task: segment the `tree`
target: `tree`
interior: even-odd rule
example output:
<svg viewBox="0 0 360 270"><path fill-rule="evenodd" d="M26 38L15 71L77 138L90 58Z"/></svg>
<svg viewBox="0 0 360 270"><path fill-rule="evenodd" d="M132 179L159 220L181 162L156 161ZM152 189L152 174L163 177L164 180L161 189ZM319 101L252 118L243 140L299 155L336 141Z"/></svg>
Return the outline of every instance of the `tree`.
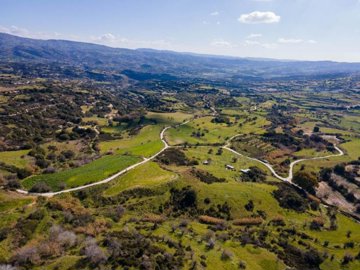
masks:
<svg viewBox="0 0 360 270"><path fill-rule="evenodd" d="M315 194L315 189L318 185L318 183L316 177L308 172L300 171L295 174L293 178L293 182L301 187L308 192L312 194Z"/></svg>
<svg viewBox="0 0 360 270"><path fill-rule="evenodd" d="M254 208L254 204L253 200L249 200L247 204L246 203L245 208L246 210L251 212L251 210L252 212Z"/></svg>
<svg viewBox="0 0 360 270"><path fill-rule="evenodd" d="M171 194L170 200L172 204L175 208L180 210L191 207L196 207L197 203L197 195L195 191L190 187L184 187L184 188L180 190L174 189L170 190Z"/></svg>
<svg viewBox="0 0 360 270"><path fill-rule="evenodd" d="M107 258L105 254L102 249L98 246L96 242L93 238L90 238L86 240L85 255L90 262L95 265L97 265L106 260Z"/></svg>
<svg viewBox="0 0 360 270"><path fill-rule="evenodd" d="M40 259L37 248L36 247L28 246L29 247L24 247L17 252L13 258L13 260L16 264L23 265L33 265L39 263Z"/></svg>
<svg viewBox="0 0 360 270"><path fill-rule="evenodd" d="M318 133L320 130L321 129L317 126L316 125L313 129L314 134L315 133Z"/></svg>

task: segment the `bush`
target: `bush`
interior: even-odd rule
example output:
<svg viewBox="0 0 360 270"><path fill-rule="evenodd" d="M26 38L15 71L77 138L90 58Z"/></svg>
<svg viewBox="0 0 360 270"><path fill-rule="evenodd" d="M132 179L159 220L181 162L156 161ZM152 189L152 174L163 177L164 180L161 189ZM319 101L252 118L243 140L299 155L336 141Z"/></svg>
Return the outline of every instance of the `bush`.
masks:
<svg viewBox="0 0 360 270"><path fill-rule="evenodd" d="M91 238L86 240L86 244L85 248L84 253L86 257L90 262L91 264L96 265L100 264L102 262L106 261L107 258L105 254L101 248L99 247L94 239Z"/></svg>
<svg viewBox="0 0 360 270"><path fill-rule="evenodd" d="M199 221L206 224L213 224L211 225L223 224L226 222L222 219L217 218L205 215L201 215L203 216L199 216Z"/></svg>
<svg viewBox="0 0 360 270"><path fill-rule="evenodd" d="M224 249L221 255L221 260L228 260L232 258L233 257L233 253L231 251Z"/></svg>
<svg viewBox="0 0 360 270"><path fill-rule="evenodd" d="M51 188L45 183L43 182L39 182L35 184L29 191L31 193L46 193L51 191Z"/></svg>
<svg viewBox="0 0 360 270"><path fill-rule="evenodd" d="M353 261L354 259L354 258L351 254L347 254L345 255L344 256L342 261L342 265L346 265Z"/></svg>
<svg viewBox="0 0 360 270"><path fill-rule="evenodd" d="M279 189L274 191L273 194L274 196L278 201L281 207L285 208L292 209L299 212L305 212L308 207L308 202L305 197L304 199L305 194L302 192L289 185L285 183L281 183L280 185L279 183Z"/></svg>
<svg viewBox="0 0 360 270"><path fill-rule="evenodd" d="M325 223L323 219L319 217L318 218L314 218L310 224L310 229L313 230L321 230L321 227L322 229Z"/></svg>
<svg viewBox="0 0 360 270"><path fill-rule="evenodd" d="M253 166L251 167L250 167L248 172L244 173L242 173L242 180L246 182L264 182L266 179L266 173L262 170L257 167Z"/></svg>
<svg viewBox="0 0 360 270"><path fill-rule="evenodd" d="M223 178L218 178L211 174L207 172L195 169L192 169L192 174L197 177L200 181L205 183L210 184L218 182L225 182L225 179Z"/></svg>
<svg viewBox="0 0 360 270"><path fill-rule="evenodd" d="M15 255L12 259L12 261L16 264L23 266L30 265L35 265L39 263L40 261L40 257L38 251L36 247L28 246L29 247L24 247L17 251Z"/></svg>
<svg viewBox="0 0 360 270"><path fill-rule="evenodd" d="M315 188L319 185L315 176L309 173L302 171L300 171L295 174L293 178L293 182L308 192L312 194L315 194Z"/></svg>
<svg viewBox="0 0 360 270"><path fill-rule="evenodd" d="M233 223L235 225L241 226L248 225L258 225L262 224L263 220L262 218L258 217L245 217L247 218L242 218L234 220Z"/></svg>
<svg viewBox="0 0 360 270"><path fill-rule="evenodd" d="M171 205L173 205L175 209L180 210L181 210L192 207L196 207L197 205L197 196L196 192L192 188L188 186L180 190L175 189L171 189L170 192L171 192L170 201Z"/></svg>
<svg viewBox="0 0 360 270"><path fill-rule="evenodd" d="M17 189L21 188L21 185L19 181L15 179L12 179L8 181L6 185L7 188L11 190Z"/></svg>
<svg viewBox="0 0 360 270"><path fill-rule="evenodd" d="M189 166L195 165L196 162L194 161L189 160L183 152L178 149L174 148L169 148L162 152L157 158L158 161L166 165L174 164L178 166Z"/></svg>
<svg viewBox="0 0 360 270"><path fill-rule="evenodd" d="M247 211L252 212L254 209L254 204L253 200L249 200L247 204L244 206Z"/></svg>

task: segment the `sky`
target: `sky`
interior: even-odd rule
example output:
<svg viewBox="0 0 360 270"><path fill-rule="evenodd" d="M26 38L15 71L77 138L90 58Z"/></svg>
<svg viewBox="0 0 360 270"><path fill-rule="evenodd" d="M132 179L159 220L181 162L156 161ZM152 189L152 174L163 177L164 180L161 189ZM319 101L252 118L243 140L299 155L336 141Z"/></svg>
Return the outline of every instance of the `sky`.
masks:
<svg viewBox="0 0 360 270"><path fill-rule="evenodd" d="M261 57L283 59L312 60L329 60L353 62L360 62L360 0L14 0L0 0L0 31L20 36L43 39L63 39L88 42L123 48L146 48L245 57Z"/></svg>

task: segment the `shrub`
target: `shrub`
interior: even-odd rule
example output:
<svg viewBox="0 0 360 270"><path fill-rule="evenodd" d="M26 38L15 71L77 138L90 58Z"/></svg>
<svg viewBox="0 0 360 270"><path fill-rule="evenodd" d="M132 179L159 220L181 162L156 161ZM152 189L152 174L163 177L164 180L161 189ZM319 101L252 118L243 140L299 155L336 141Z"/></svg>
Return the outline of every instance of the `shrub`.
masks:
<svg viewBox="0 0 360 270"><path fill-rule="evenodd" d="M162 223L166 220L165 219L163 216L152 214L146 214L142 219L143 222L148 222L157 224Z"/></svg>
<svg viewBox="0 0 360 270"><path fill-rule="evenodd" d="M316 177L308 172L300 171L295 174L293 178L293 182L301 187L308 192L312 194L315 194L315 189L318 185L318 183Z"/></svg>
<svg viewBox="0 0 360 270"><path fill-rule="evenodd" d="M266 173L262 170L257 167L253 166L251 167L250 167L248 172L244 173L242 173L242 180L246 182L264 182L266 179Z"/></svg>
<svg viewBox="0 0 360 270"><path fill-rule="evenodd" d="M321 229L324 225L325 224L324 220L320 217L316 217L318 218L314 218L311 222L310 225L310 229L313 230L321 230Z"/></svg>
<svg viewBox="0 0 360 270"><path fill-rule="evenodd" d="M7 188L11 190L17 189L21 188L21 184L20 183L17 179L12 179L8 181L6 185Z"/></svg>
<svg viewBox="0 0 360 270"><path fill-rule="evenodd" d="M278 216L274 218L269 222L275 226L285 226L286 224L284 218L282 216Z"/></svg>
<svg viewBox="0 0 360 270"><path fill-rule="evenodd" d="M246 262L242 261L240 261L239 264L239 269L246 269Z"/></svg>
<svg viewBox="0 0 360 270"><path fill-rule="evenodd" d="M170 201L171 205L173 205L176 210L184 210L184 209L197 206L197 196L196 192L192 188L188 186L181 189L182 190L172 189L169 191L171 192Z"/></svg>
<svg viewBox="0 0 360 270"><path fill-rule="evenodd" d="M192 169L191 171L193 175L197 177L200 181L205 183L210 184L218 182L225 182L225 179L223 178L218 178L211 174L205 171L198 170L196 169Z"/></svg>
<svg viewBox="0 0 360 270"><path fill-rule="evenodd" d="M84 253L86 257L90 262L91 264L96 265L100 264L102 262L106 261L107 258L105 254L102 249L98 246L96 242L93 238L89 238L88 240L87 238L85 245Z"/></svg>
<svg viewBox="0 0 360 270"><path fill-rule="evenodd" d="M230 251L226 249L224 249L221 255L221 260L228 260L232 258L233 257L233 253Z"/></svg>
<svg viewBox="0 0 360 270"><path fill-rule="evenodd" d="M342 261L342 265L346 265L353 261L354 259L354 257L350 254L345 254Z"/></svg>
<svg viewBox="0 0 360 270"><path fill-rule="evenodd" d="M279 183L279 188L273 192L274 197L276 198L279 203L281 207L295 210L299 212L303 212L307 209L308 205L307 199L303 197L306 195L302 192L296 189L292 186L284 183L280 184Z"/></svg>
<svg viewBox="0 0 360 270"><path fill-rule="evenodd" d="M42 182L39 182L35 184L29 191L31 193L43 193L50 192L51 190L51 189L46 183Z"/></svg>
<svg viewBox="0 0 360 270"><path fill-rule="evenodd" d="M233 221L233 224L236 225L240 226L249 225L258 225L262 224L263 220L262 218L258 217L248 217L244 218L240 218Z"/></svg>
<svg viewBox="0 0 360 270"><path fill-rule="evenodd" d="M244 206L247 211L252 212L254 208L254 204L253 200L249 200L247 204Z"/></svg>
<svg viewBox="0 0 360 270"><path fill-rule="evenodd" d="M36 247L28 246L22 248L16 252L14 258L13 256L12 261L19 265L25 266L28 265L34 265L38 264L40 260L40 255L39 257L38 251Z"/></svg>
<svg viewBox="0 0 360 270"><path fill-rule="evenodd" d="M223 224L226 222L222 219L217 218L205 215L201 215L200 217L199 215L199 221L206 224L213 224L211 225Z"/></svg>

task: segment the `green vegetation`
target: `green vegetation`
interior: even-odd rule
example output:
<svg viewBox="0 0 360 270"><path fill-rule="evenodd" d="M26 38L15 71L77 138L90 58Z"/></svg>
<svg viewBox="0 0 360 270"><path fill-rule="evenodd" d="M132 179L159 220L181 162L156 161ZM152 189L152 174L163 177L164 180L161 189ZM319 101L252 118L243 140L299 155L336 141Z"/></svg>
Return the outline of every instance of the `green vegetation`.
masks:
<svg viewBox="0 0 360 270"><path fill-rule="evenodd" d="M122 192L129 189L140 188L152 188L156 187L173 180L178 176L174 173L170 172L160 168L158 164L153 162L149 162L142 165L122 176L116 179L111 183L109 188L104 191L104 196L112 196L117 195Z"/></svg>
<svg viewBox="0 0 360 270"><path fill-rule="evenodd" d="M129 136L123 139L100 142L99 146L102 153L106 153L110 151L116 154L122 154L126 153L137 156L149 157L153 155L162 149L164 145L160 139L160 134L162 127L158 125L149 125L142 128L138 134L133 136L129 135Z"/></svg>
<svg viewBox="0 0 360 270"><path fill-rule="evenodd" d="M131 156L123 155L112 155L108 156L105 156L83 166L76 168L67 170L52 174L33 176L26 179L21 184L27 189L29 189L37 183L41 182L46 183L54 192L62 188L68 188L75 187L95 182L106 178L139 161L139 158Z"/></svg>
<svg viewBox="0 0 360 270"><path fill-rule="evenodd" d="M155 65L137 65L141 70L117 70L88 69L85 75L78 67L73 78L70 66L57 66L53 69L39 64L49 77L35 76L40 68L28 62L21 65L0 64L0 171L0 269L11 265L23 269L69 270L80 269L248 269L280 270L291 269L360 269L360 244L358 188L360 141L359 79L354 76L333 78L330 73L324 78L315 76L302 80L282 78L254 80L249 77L243 80L240 73L233 77L229 68L226 82L220 79L221 73L205 79L183 77L186 72L182 69L173 74L157 74ZM143 160L142 164L107 183L51 197L38 197L20 194L16 189L23 188L31 192L58 191L97 182ZM299 159L337 154L335 144L345 151L343 156L301 162L294 167L293 182L302 188L284 182L273 176L267 166L251 158L256 158L273 165L278 174L288 176L290 163ZM165 133L165 138L171 147L150 160L145 159L157 154L164 146L159 134L167 126L171 127ZM20 75L25 64L28 78L13 74L8 65ZM237 155L225 148L225 144L244 155ZM61 79L64 68L68 70L65 80Z"/></svg>
<svg viewBox="0 0 360 270"><path fill-rule="evenodd" d="M24 168L29 164L31 163L31 158L26 155L29 153L29 150L20 150L18 151L10 151L0 152L0 162L2 162L8 165L11 165L20 168Z"/></svg>

